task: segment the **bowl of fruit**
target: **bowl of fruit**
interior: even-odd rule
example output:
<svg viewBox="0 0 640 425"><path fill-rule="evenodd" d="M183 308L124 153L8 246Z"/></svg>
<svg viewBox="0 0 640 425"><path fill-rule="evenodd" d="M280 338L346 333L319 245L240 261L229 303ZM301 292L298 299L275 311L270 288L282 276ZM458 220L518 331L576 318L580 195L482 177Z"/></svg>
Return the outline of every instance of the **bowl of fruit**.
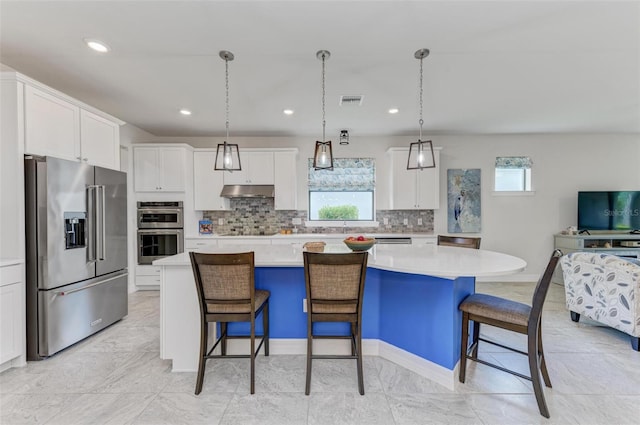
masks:
<svg viewBox="0 0 640 425"><path fill-rule="evenodd" d="M365 251L371 248L376 242L376 238L366 237L361 235L359 236L350 236L343 241L352 251Z"/></svg>

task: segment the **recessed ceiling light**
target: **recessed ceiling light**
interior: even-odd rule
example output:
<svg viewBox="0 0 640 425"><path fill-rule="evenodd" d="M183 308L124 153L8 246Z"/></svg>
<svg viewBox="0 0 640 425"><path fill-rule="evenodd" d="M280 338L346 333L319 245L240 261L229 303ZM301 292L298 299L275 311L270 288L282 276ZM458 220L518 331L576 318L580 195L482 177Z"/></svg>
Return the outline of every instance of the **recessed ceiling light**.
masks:
<svg viewBox="0 0 640 425"><path fill-rule="evenodd" d="M183 108L182 110L181 108L179 112L183 115L188 116L192 114L192 112L190 110L186 109Z"/></svg>
<svg viewBox="0 0 640 425"><path fill-rule="evenodd" d="M85 38L84 40L88 47L98 52L103 53L109 52L110 50L109 46L100 40L94 39Z"/></svg>
<svg viewBox="0 0 640 425"><path fill-rule="evenodd" d="M290 115L294 114L294 110L290 109L284 109L283 112L285 115Z"/></svg>
<svg viewBox="0 0 640 425"><path fill-rule="evenodd" d="M390 108L388 111L389 114L397 114L399 111L399 109L397 108Z"/></svg>

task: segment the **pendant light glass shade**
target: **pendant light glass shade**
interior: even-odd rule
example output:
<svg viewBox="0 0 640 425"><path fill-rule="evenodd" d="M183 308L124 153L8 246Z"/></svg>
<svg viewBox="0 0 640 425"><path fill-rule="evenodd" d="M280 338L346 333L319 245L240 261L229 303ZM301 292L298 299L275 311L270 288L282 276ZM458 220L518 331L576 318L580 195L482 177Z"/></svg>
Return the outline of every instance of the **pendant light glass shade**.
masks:
<svg viewBox="0 0 640 425"><path fill-rule="evenodd" d="M410 143L409 156L408 155L407 169L410 170L415 169L432 168L436 167L434 154L433 150L432 141L419 141Z"/></svg>
<svg viewBox="0 0 640 425"><path fill-rule="evenodd" d="M324 169L333 170L333 159L331 141L324 142L316 141L314 156L313 166L315 170Z"/></svg>
<svg viewBox="0 0 640 425"><path fill-rule="evenodd" d="M409 156L408 155L407 168L408 170L429 168L434 168L436 167L432 141L422 141L423 113L423 59L429 55L429 49L421 49L415 52L414 57L420 60L419 89L419 137L417 142L410 143Z"/></svg>
<svg viewBox="0 0 640 425"><path fill-rule="evenodd" d="M241 171L241 165L238 146L237 144L230 144L225 141L223 144L218 144L216 153L215 166L214 170L231 171Z"/></svg>
<svg viewBox="0 0 640 425"><path fill-rule="evenodd" d="M231 171L241 171L241 166L238 145L227 143L229 139L229 72L228 63L234 59L233 53L224 50L219 52L219 56L225 61L225 94L226 120L225 124L226 128L226 139L223 144L218 144L217 146L216 157L214 166L214 170Z"/></svg>
<svg viewBox="0 0 640 425"><path fill-rule="evenodd" d="M317 58L322 61L322 120L322 141L316 141L314 156L313 161L313 166L315 170L319 170L324 169L329 170L333 170L333 158L331 141L325 141L325 131L326 127L325 112L325 62L330 56L330 52L325 50L321 50L316 53Z"/></svg>

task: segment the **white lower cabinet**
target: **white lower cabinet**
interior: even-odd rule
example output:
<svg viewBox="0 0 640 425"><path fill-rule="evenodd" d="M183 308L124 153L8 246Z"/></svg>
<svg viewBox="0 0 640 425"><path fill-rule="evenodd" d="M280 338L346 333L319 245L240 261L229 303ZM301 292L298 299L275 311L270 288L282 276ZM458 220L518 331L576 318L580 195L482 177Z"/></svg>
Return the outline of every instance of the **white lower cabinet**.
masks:
<svg viewBox="0 0 640 425"><path fill-rule="evenodd" d="M0 364L3 364L24 354L24 349L23 328L25 321L25 304L24 297L25 287L22 277L22 264L16 264L3 267L0 267Z"/></svg>
<svg viewBox="0 0 640 425"><path fill-rule="evenodd" d="M240 238L218 239L218 246L243 245L271 245L271 239L267 237L255 238L248 238L238 237Z"/></svg>
<svg viewBox="0 0 640 425"><path fill-rule="evenodd" d="M138 288L142 290L149 289L158 289L160 285L161 281L161 275L162 267L158 266L148 265L137 265L135 269L136 273L135 276L135 283Z"/></svg>
<svg viewBox="0 0 640 425"><path fill-rule="evenodd" d="M185 252L195 251L201 249L209 247L214 247L218 245L217 241L215 239L193 238L185 238L184 245Z"/></svg>
<svg viewBox="0 0 640 425"><path fill-rule="evenodd" d="M433 236L434 237L412 237L412 244L415 245L436 245L437 243L437 237Z"/></svg>

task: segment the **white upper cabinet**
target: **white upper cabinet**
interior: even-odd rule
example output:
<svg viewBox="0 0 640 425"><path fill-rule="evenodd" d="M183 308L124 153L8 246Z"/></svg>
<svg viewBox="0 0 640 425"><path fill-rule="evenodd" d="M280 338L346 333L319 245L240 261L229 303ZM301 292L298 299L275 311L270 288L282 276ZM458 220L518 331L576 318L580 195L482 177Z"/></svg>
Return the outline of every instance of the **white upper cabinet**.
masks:
<svg viewBox="0 0 640 425"><path fill-rule="evenodd" d="M194 210L198 211L221 210L228 210L230 204L229 199L219 197L224 183L223 178L224 172L214 170L216 150L197 150L193 152L194 158Z"/></svg>
<svg viewBox="0 0 640 425"><path fill-rule="evenodd" d="M57 96L50 91L45 90L26 84L24 93L25 147L25 153L55 157L69 160L86 162L91 164L119 170L119 129L120 123L106 118L76 105L61 94Z"/></svg>
<svg viewBox="0 0 640 425"><path fill-rule="evenodd" d="M297 149L286 151L276 151L274 155L274 175L275 195L274 204L275 210L297 210Z"/></svg>
<svg viewBox="0 0 640 425"><path fill-rule="evenodd" d="M224 171L224 184L231 185L257 184L259 185L274 184L274 151L258 151L240 150L241 171Z"/></svg>
<svg viewBox="0 0 640 425"><path fill-rule="evenodd" d="M87 110L81 110L81 123L80 132L81 146L80 151L82 159L90 164L110 168L119 169L120 161L119 125Z"/></svg>
<svg viewBox="0 0 640 425"><path fill-rule="evenodd" d="M134 183L135 191L140 192L185 192L185 179L186 163L185 159L186 151L185 147L142 147L136 146L134 149Z"/></svg>
<svg viewBox="0 0 640 425"><path fill-rule="evenodd" d="M80 160L80 108L67 101L31 86L25 85L25 153L56 157L75 161Z"/></svg>
<svg viewBox="0 0 640 425"><path fill-rule="evenodd" d="M391 156L391 163L392 167L391 174L391 204L390 208L399 210L408 209L439 209L439 176L440 172L439 149L434 149L436 168L428 168L421 170L407 170L408 149L404 148L391 148L388 151Z"/></svg>

